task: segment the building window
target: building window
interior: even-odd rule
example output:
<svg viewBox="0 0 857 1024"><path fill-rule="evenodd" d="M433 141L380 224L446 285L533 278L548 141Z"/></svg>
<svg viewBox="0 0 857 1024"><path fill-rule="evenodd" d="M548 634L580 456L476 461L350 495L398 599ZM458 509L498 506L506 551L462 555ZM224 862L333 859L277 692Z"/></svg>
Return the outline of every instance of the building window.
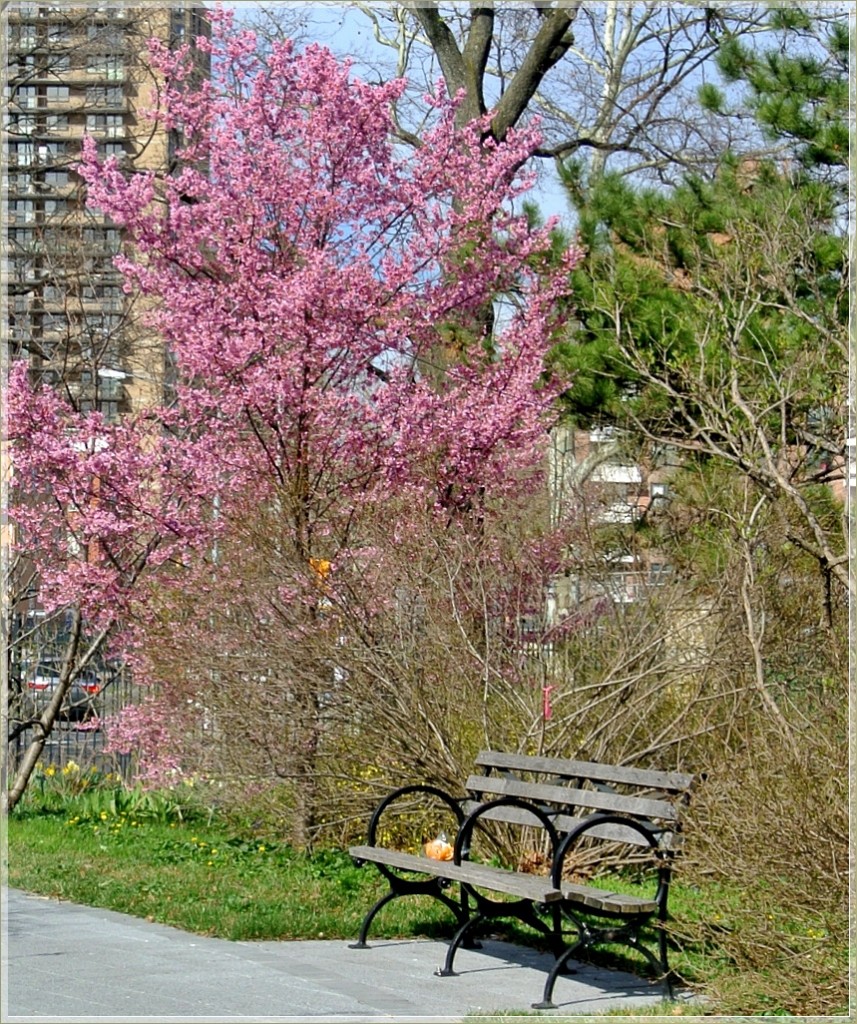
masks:
<svg viewBox="0 0 857 1024"><path fill-rule="evenodd" d="M27 172L17 172L9 175L9 186L11 192L29 192L32 188L32 180L31 175Z"/></svg>
<svg viewBox="0 0 857 1024"><path fill-rule="evenodd" d="M99 314L95 313L86 315L84 325L86 330L91 334L97 336L106 336L120 329L122 322L122 317L118 315L104 314Z"/></svg>
<svg viewBox="0 0 857 1024"><path fill-rule="evenodd" d="M122 288L117 285L98 284L85 286L82 291L81 297L84 302L98 302L105 313L109 313L121 311L123 294ZM101 322L96 329L100 331L102 327Z"/></svg>
<svg viewBox="0 0 857 1024"><path fill-rule="evenodd" d="M10 211L12 223L23 224L35 222L35 205L33 200L29 199L17 199L10 202Z"/></svg>
<svg viewBox="0 0 857 1024"><path fill-rule="evenodd" d="M72 30L71 25L63 22L58 24L52 24L47 27L47 40L50 45L65 44L72 42Z"/></svg>
<svg viewBox="0 0 857 1024"><path fill-rule="evenodd" d="M211 34L211 25L207 18L196 12L191 15L191 34L193 38L200 36L209 38Z"/></svg>
<svg viewBox="0 0 857 1024"><path fill-rule="evenodd" d="M69 206L66 198L50 198L44 200L44 212L46 217L50 217L63 216L68 213Z"/></svg>
<svg viewBox="0 0 857 1024"><path fill-rule="evenodd" d="M106 24L90 23L87 27L87 37L90 42L96 41L106 49L121 49L124 43L123 32L122 27L113 25Z"/></svg>
<svg viewBox="0 0 857 1024"><path fill-rule="evenodd" d="M123 105L124 96L122 86L108 86L100 85L87 87L86 92L86 100L87 106L103 107L104 106L114 107Z"/></svg>
<svg viewBox="0 0 857 1024"><path fill-rule="evenodd" d="M69 98L69 87L66 85L50 85L46 87L45 93L47 104L64 103L68 102Z"/></svg>
<svg viewBox="0 0 857 1024"><path fill-rule="evenodd" d="M111 400L116 400L121 397L122 389L122 380L111 378L106 376L99 378L98 384L100 393L103 398Z"/></svg>
<svg viewBox="0 0 857 1024"><path fill-rule="evenodd" d="M50 170L45 172L44 177L44 184L52 188L59 188L67 186L70 180L70 174L68 170Z"/></svg>
<svg viewBox="0 0 857 1024"><path fill-rule="evenodd" d="M109 80L120 81L124 79L124 60L122 56L117 54L104 54L100 55L91 55L87 67L88 73L100 75Z"/></svg>
<svg viewBox="0 0 857 1024"><path fill-rule="evenodd" d="M25 135L32 134L36 129L36 119L34 114L15 114L13 113L8 115L7 123L10 134L15 135Z"/></svg>
<svg viewBox="0 0 857 1024"><path fill-rule="evenodd" d="M8 231L9 244L17 249L25 250L32 247L35 240L35 236L32 229L19 229Z"/></svg>
<svg viewBox="0 0 857 1024"><path fill-rule="evenodd" d="M25 141L14 142L9 145L9 156L11 165L24 166L29 166L34 162L35 156L35 148L34 143L30 140Z"/></svg>
<svg viewBox="0 0 857 1024"><path fill-rule="evenodd" d="M120 138L124 133L124 124L123 115L119 114L88 114L86 118L86 128L88 132L104 134L108 138Z"/></svg>
<svg viewBox="0 0 857 1024"><path fill-rule="evenodd" d="M9 325L9 336L11 342L23 345L32 340L33 332L32 324L27 320L17 320Z"/></svg>
<svg viewBox="0 0 857 1024"><path fill-rule="evenodd" d="M49 132L66 132L69 128L69 120L67 114L47 114L45 120L45 129Z"/></svg>
<svg viewBox="0 0 857 1024"><path fill-rule="evenodd" d="M28 23L21 23L16 25L10 26L11 30L11 44L15 47L35 47L37 43L36 25Z"/></svg>
<svg viewBox="0 0 857 1024"><path fill-rule="evenodd" d="M120 158L125 155L125 146L124 142L111 142L100 142L98 145L98 154L101 159L105 159L112 156Z"/></svg>
<svg viewBox="0 0 857 1024"><path fill-rule="evenodd" d="M56 312L45 312L42 317L42 330L47 333L63 333L67 330L68 321L64 314Z"/></svg>
<svg viewBox="0 0 857 1024"><path fill-rule="evenodd" d="M119 229L113 228L105 228L85 227L83 235L85 244L90 247L95 246L104 251L112 253L118 253L120 249L121 237Z"/></svg>
<svg viewBox="0 0 857 1024"><path fill-rule="evenodd" d="M15 92L15 101L19 107L25 109L37 107L37 87L28 85L18 87Z"/></svg>
<svg viewBox="0 0 857 1024"><path fill-rule="evenodd" d="M68 147L66 143L59 141L41 141L38 145L38 156L40 161L51 161L68 154Z"/></svg>

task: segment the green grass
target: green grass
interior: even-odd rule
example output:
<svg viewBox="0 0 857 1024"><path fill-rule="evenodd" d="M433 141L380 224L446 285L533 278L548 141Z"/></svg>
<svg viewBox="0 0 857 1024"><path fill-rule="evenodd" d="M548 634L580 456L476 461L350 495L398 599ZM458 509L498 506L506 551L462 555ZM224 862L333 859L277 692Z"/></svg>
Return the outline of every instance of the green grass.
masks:
<svg viewBox="0 0 857 1024"><path fill-rule="evenodd" d="M378 872L371 868L358 869L343 851L320 851L309 857L285 846L232 834L225 825L213 820L176 819L176 814L84 809L82 797L68 799L63 809L27 806L11 815L8 824L8 884L32 892L127 913L197 933L235 940L331 938L355 938L366 909L387 889ZM434 899L414 898L395 902L379 916L378 925L386 936L433 936L454 930L451 914Z"/></svg>

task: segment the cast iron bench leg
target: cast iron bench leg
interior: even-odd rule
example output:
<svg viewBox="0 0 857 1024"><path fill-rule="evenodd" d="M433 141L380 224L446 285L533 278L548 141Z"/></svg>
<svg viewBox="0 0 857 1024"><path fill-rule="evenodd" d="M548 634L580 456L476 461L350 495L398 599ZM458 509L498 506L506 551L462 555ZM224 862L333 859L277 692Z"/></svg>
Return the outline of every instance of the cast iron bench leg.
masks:
<svg viewBox="0 0 857 1024"><path fill-rule="evenodd" d="M552 1000L552 994L555 983L558 977L564 970L568 962L579 947L585 944L585 939L581 937L567 948L557 960L549 974L544 987L542 1002L532 1004L532 1009L552 1009L557 1008Z"/></svg>
<svg viewBox="0 0 857 1024"><path fill-rule="evenodd" d="M479 914L464 922L455 934L448 949L443 968L438 969L435 974L442 977L455 976L455 972L453 968L453 962L458 949L468 937L470 932L474 931L477 925L482 923L484 919L483 915ZM478 948L478 945L472 942L467 943L468 948Z"/></svg>

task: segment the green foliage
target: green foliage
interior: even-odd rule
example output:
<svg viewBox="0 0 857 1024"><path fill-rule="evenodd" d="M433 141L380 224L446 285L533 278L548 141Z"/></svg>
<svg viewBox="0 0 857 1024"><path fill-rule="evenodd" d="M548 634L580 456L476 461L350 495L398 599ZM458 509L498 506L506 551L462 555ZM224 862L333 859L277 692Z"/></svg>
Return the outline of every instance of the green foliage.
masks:
<svg viewBox="0 0 857 1024"><path fill-rule="evenodd" d="M572 276L579 326L554 349L551 359L573 375L574 383L564 402L570 418L583 425L636 423L659 435L686 437L698 400L690 386L704 399L725 386L734 372L738 389L753 396L755 408L763 409L772 442L794 444L809 431L809 420L826 403L839 402L844 370L820 353L819 330L844 336L846 315L846 239L834 226L835 196L825 184L787 177L771 162L746 163L730 156L712 181L690 178L670 193L635 190L617 176L607 176L591 190L579 214L588 256ZM782 401L782 388L789 388L787 403Z"/></svg>
<svg viewBox="0 0 857 1024"><path fill-rule="evenodd" d="M70 759L63 767L37 765L28 791L20 805L22 814L43 813L68 814L71 810L80 819L86 820L123 815L141 820L165 823L185 820L189 821L209 818L211 813L204 804L205 798L190 780L171 790L156 792L126 787L118 774L100 772L96 768L83 769Z"/></svg>
<svg viewBox="0 0 857 1024"><path fill-rule="evenodd" d="M726 38L717 57L720 70L727 82L746 84L747 90L746 103L760 125L773 140L790 140L802 164L808 168L833 167L846 168L848 161L849 130L847 116L849 104L848 96L849 36L847 21L841 17L825 17L826 12L782 4L771 11L770 28L781 36L781 46L759 54L734 38ZM717 110L712 87L707 87L700 98L707 110Z"/></svg>
<svg viewBox="0 0 857 1024"><path fill-rule="evenodd" d="M700 87L698 94L699 103L703 110L714 113L723 114L726 112L726 101L723 92L714 84L709 82Z"/></svg>
<svg viewBox="0 0 857 1024"><path fill-rule="evenodd" d="M616 173L589 181L582 161L570 161L560 174L576 213L587 256L572 277L579 326L553 351L553 362L574 373L574 386L566 397L566 411L579 425L637 423L653 431L686 435L694 402L682 407L670 393L686 391L688 380L720 388L733 367L745 374L737 385L768 401L770 436L794 443L813 406L841 399L842 367L834 368L824 356L809 366L805 354L820 349L819 332L844 334L847 315L847 243L838 215L843 178L823 172L828 167L846 167L848 150L848 32L845 20L819 12L782 6L771 11L771 24L783 43L778 49L760 53L733 36L723 38L718 59L725 80L746 85L744 107L772 139L794 145L801 166L773 157L724 153L712 177L690 177L673 189L638 189ZM807 365L806 375L792 391L784 419L774 391L796 364ZM725 95L709 82L698 94L702 109L727 114Z"/></svg>

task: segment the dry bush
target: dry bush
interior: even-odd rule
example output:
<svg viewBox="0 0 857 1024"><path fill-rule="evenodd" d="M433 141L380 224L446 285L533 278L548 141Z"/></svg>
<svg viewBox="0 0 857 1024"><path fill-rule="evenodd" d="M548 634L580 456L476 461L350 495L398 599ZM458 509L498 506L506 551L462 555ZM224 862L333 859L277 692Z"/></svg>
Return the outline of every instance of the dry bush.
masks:
<svg viewBox="0 0 857 1024"><path fill-rule="evenodd" d="M847 597L806 557L784 542L773 515L750 538L738 537L721 578L724 598L719 604L718 656L736 695L729 729L716 730L697 746L694 756L707 775L690 806L687 824L688 855L680 865L681 878L699 887L699 914L687 913L674 925L681 943L705 951L700 972L719 1008L726 1013L784 1012L804 1015L843 1014L848 1000L848 875L849 871Z"/></svg>
<svg viewBox="0 0 857 1024"><path fill-rule="evenodd" d="M814 725L802 728L797 752L783 740L780 731L760 717L733 755L713 764L689 812L690 854L681 866L682 880L699 885L701 901L710 916L695 922L684 920L677 925L680 941L706 948L709 988L723 1012L758 1013L774 1009L802 1015L843 1014L848 997L848 777L845 703L839 701L818 707ZM726 895L716 910L705 890L714 883L724 883ZM719 976L718 963L729 963L730 971Z"/></svg>

